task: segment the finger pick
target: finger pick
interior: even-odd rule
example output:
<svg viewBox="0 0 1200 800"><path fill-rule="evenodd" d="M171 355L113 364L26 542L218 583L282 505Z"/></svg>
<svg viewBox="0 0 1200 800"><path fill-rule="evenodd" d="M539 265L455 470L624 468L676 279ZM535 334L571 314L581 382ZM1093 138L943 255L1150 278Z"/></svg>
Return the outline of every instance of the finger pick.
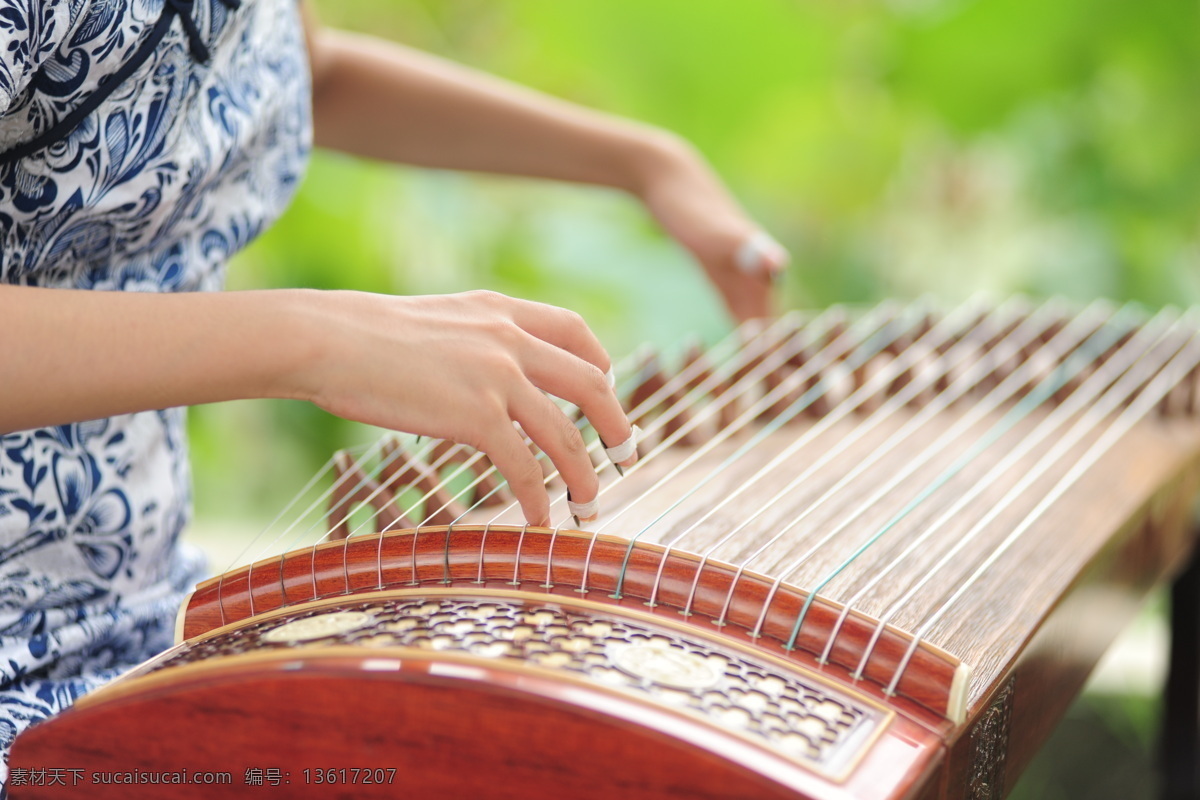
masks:
<svg viewBox="0 0 1200 800"><path fill-rule="evenodd" d="M605 451L609 459L620 471L620 467L630 467L638 461L637 445L642 432L638 425L632 425L630 436L623 442L612 447L606 447Z"/></svg>
<svg viewBox="0 0 1200 800"><path fill-rule="evenodd" d="M577 503L572 500L568 491L567 500L568 508L575 520L577 527L583 522L591 522L596 520L599 515L599 499L598 497L587 503Z"/></svg>
<svg viewBox="0 0 1200 800"><path fill-rule="evenodd" d="M758 231L745 239L739 247L735 255L736 266L745 274L764 274L773 281L777 280L790 260L786 249L777 241L764 231Z"/></svg>

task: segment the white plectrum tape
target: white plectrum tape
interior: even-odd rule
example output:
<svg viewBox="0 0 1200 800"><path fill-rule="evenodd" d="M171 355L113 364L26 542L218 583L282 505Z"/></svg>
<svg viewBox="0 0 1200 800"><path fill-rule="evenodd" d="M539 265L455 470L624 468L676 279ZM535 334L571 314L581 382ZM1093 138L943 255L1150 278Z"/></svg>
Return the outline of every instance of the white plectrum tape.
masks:
<svg viewBox="0 0 1200 800"><path fill-rule="evenodd" d="M783 251L782 246L768 234L762 231L758 231L743 241L736 252L735 261L738 268L745 273L751 273L767 271L765 261L768 256Z"/></svg>
<svg viewBox="0 0 1200 800"><path fill-rule="evenodd" d="M638 442L642 432L638 425L633 425L631 431L631 435L627 440L613 447L604 449L606 453L612 463L619 464L627 460L635 455Z"/></svg>
<svg viewBox="0 0 1200 800"><path fill-rule="evenodd" d="M615 388L616 382L615 372L611 366L606 373L606 377L608 384L611 388Z"/></svg>
<svg viewBox="0 0 1200 800"><path fill-rule="evenodd" d="M599 512L599 496L588 503L577 503L568 499L567 505L570 512L573 516L578 517L580 521L585 521L597 516Z"/></svg>

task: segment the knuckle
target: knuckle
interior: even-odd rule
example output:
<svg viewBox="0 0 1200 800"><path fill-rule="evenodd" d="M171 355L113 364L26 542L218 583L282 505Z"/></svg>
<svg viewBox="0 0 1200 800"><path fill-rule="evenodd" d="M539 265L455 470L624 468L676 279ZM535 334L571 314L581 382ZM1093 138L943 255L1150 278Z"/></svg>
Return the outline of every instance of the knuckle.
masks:
<svg viewBox="0 0 1200 800"><path fill-rule="evenodd" d="M532 491L543 484L544 474L538 460L531 456L521 460L520 464L514 468L514 474L509 477L511 483L524 487Z"/></svg>
<svg viewBox="0 0 1200 800"><path fill-rule="evenodd" d="M509 351L514 351L524 342L526 334L513 320L500 318L491 322L491 336L503 347Z"/></svg>
<svg viewBox="0 0 1200 800"><path fill-rule="evenodd" d="M497 358L494 367L498 380L505 386L504 395L509 395L514 392L513 385L525 380L525 374L519 362L511 356ZM501 403L506 410L507 404Z"/></svg>
<svg viewBox="0 0 1200 800"><path fill-rule="evenodd" d="M566 311L566 318L562 327L566 332L568 337L580 347L590 351L602 352L603 348L586 320L578 313L574 311Z"/></svg>
<svg viewBox="0 0 1200 800"><path fill-rule="evenodd" d="M502 402L495 397L481 399L478 408L477 425L472 434L476 442L467 442L478 449L490 451L496 451L503 447L510 434L512 424Z"/></svg>
<svg viewBox="0 0 1200 800"><path fill-rule="evenodd" d="M561 309L562 320L565 325L571 329L578 332L591 331L582 315L572 309Z"/></svg>
<svg viewBox="0 0 1200 800"><path fill-rule="evenodd" d="M489 450L487 435L482 431L470 431L456 438L459 443L475 451L481 452L487 455ZM489 456L489 461L493 460Z"/></svg>
<svg viewBox="0 0 1200 800"><path fill-rule="evenodd" d="M506 296L493 290L480 289L470 291L464 294L474 301L484 305L493 306L499 306L509 299Z"/></svg>
<svg viewBox="0 0 1200 800"><path fill-rule="evenodd" d="M568 417L561 416L559 423L559 436L560 444L566 456L573 459L582 456L586 450L586 446L580 431Z"/></svg>
<svg viewBox="0 0 1200 800"><path fill-rule="evenodd" d="M606 373L596 366L588 363L585 367L583 376L584 388L590 395L603 396L610 393L610 389Z"/></svg>

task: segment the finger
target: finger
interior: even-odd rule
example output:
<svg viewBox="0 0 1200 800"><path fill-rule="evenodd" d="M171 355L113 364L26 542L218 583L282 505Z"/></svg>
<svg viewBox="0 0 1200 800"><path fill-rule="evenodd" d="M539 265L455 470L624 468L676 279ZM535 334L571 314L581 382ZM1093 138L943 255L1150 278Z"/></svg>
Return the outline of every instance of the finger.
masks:
<svg viewBox="0 0 1200 800"><path fill-rule="evenodd" d="M762 276L750 276L731 268L719 270L711 270L710 274L714 283L731 314L740 323L751 319L769 316L771 309L771 294L769 282Z"/></svg>
<svg viewBox="0 0 1200 800"><path fill-rule="evenodd" d="M528 523L532 525L548 526L550 522L549 513L549 500L545 485L544 475L540 464L509 420L505 420L495 426L487 440L480 448L504 477L517 500Z"/></svg>
<svg viewBox="0 0 1200 800"><path fill-rule="evenodd" d="M535 337L568 352L598 368L603 374L611 368L611 359L599 340L579 314L571 310L526 300L514 299L513 320L518 326Z"/></svg>
<svg viewBox="0 0 1200 800"><path fill-rule="evenodd" d="M568 488L570 498L574 503L588 505L598 497L599 481L582 437L575 425L550 399L528 383L510 403L510 414L522 427L531 440L549 456ZM597 512L587 516L595 518Z"/></svg>
<svg viewBox="0 0 1200 800"><path fill-rule="evenodd" d="M533 385L542 390L573 403L580 408L593 426L606 446L613 446L628 440L632 434L631 425L606 375L596 366L552 345L531 337L528 353L523 354L522 368ZM620 466L632 466L632 462Z"/></svg>

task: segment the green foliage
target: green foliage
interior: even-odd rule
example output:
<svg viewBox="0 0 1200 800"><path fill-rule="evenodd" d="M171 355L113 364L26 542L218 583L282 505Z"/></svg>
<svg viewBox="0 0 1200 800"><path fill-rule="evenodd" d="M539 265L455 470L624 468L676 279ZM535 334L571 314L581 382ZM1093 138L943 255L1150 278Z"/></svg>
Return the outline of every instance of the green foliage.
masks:
<svg viewBox="0 0 1200 800"><path fill-rule="evenodd" d="M1197 101L1200 6L1175 0L1055 0L858 0L317 0L323 23L367 31L426 49L566 98L671 128L694 141L752 211L792 250L796 262L784 288L784 305L800 306L933 294L950 302L979 290L1136 299L1152 305L1200 300L1200 105ZM719 304L684 254L650 223L631 199L604 191L406 170L318 153L296 201L277 226L230 265L233 288L303 285L404 293L448 292L484 287L575 308L586 316L616 355L646 340L663 344L694 331L711 340L728 328ZM364 433L301 403L259 403L197 409L193 421L201 519L269 516L332 451Z"/></svg>

